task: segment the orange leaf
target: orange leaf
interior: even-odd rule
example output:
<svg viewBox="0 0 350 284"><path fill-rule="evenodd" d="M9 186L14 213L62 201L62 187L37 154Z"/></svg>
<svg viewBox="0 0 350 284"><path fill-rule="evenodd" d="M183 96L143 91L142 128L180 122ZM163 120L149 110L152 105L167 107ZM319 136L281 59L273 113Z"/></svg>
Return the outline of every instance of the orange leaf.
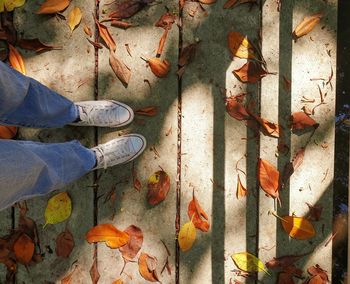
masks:
<svg viewBox="0 0 350 284"><path fill-rule="evenodd" d="M17 261L18 261L24 264L29 264L33 256L34 252L34 243L33 241L29 236L25 234L21 234L14 244L14 250L16 257Z"/></svg>
<svg viewBox="0 0 350 284"><path fill-rule="evenodd" d="M244 59L256 59L254 48L253 46L247 38L247 37L238 32L229 32L228 37L228 46L233 56Z"/></svg>
<svg viewBox="0 0 350 284"><path fill-rule="evenodd" d="M279 198L279 171L267 161L262 159L259 159L258 164L258 178L261 188L270 196L274 198Z"/></svg>
<svg viewBox="0 0 350 284"><path fill-rule="evenodd" d="M99 34L102 38L110 50L114 52L116 49L116 44L114 40L107 27L99 22L95 16L94 15L94 19L98 29L99 33Z"/></svg>
<svg viewBox="0 0 350 284"><path fill-rule="evenodd" d="M263 133L266 135L278 138L280 134L280 129L279 125L271 122L265 119L251 113L249 114L258 122L261 127Z"/></svg>
<svg viewBox="0 0 350 284"><path fill-rule="evenodd" d="M316 25L317 24L318 24L323 16L323 14L322 13L318 13L311 16L305 17L302 21L295 29L293 33L293 36L295 40L296 40L301 37L306 35L313 30Z"/></svg>
<svg viewBox="0 0 350 284"><path fill-rule="evenodd" d="M116 280L111 284L123 284L123 283L122 279L118 279Z"/></svg>
<svg viewBox="0 0 350 284"><path fill-rule="evenodd" d="M285 231L293 238L301 240L309 239L315 236L315 230L312 224L306 219L302 217L290 216L285 216L281 218L281 223Z"/></svg>
<svg viewBox="0 0 350 284"><path fill-rule="evenodd" d="M212 4L216 2L218 0L198 0L200 3L205 4Z"/></svg>
<svg viewBox="0 0 350 284"><path fill-rule="evenodd" d="M265 70L264 70L260 64L252 61L249 61L240 68L233 71L233 73L241 82L246 83L256 83L268 74L270 74Z"/></svg>
<svg viewBox="0 0 350 284"><path fill-rule="evenodd" d="M26 75L26 72L23 59L21 55L17 49L13 46L10 43L9 46L9 61L12 67L16 70L22 73L22 74Z"/></svg>
<svg viewBox="0 0 350 284"><path fill-rule="evenodd" d="M0 139L10 139L14 137L17 134L18 128L14 126L0 126Z"/></svg>
<svg viewBox="0 0 350 284"><path fill-rule="evenodd" d="M193 198L189 204L188 207L188 215L191 220L192 218L192 221L195 227L200 230L204 232L208 232L210 225L208 221L208 216L205 212L201 207L198 201L195 197L193 191ZM204 218L205 220L201 219Z"/></svg>
<svg viewBox="0 0 350 284"><path fill-rule="evenodd" d="M155 106L151 106L147 107L144 108L140 109L139 109L135 111L135 114L146 116L153 116L157 115L158 111L158 108Z"/></svg>
<svg viewBox="0 0 350 284"><path fill-rule="evenodd" d="M224 4L223 8L226 9L233 7L238 1L239 0L229 0Z"/></svg>
<svg viewBox="0 0 350 284"><path fill-rule="evenodd" d="M70 2L69 0L47 0L43 3L42 3L38 11L36 11L36 14L53 14L61 11L68 7L68 6Z"/></svg>
<svg viewBox="0 0 350 284"><path fill-rule="evenodd" d="M148 58L148 63L151 69L151 70L154 74L155 75L160 78L166 77L170 69L170 63L166 59L162 60L159 58L150 58L149 60Z"/></svg>
<svg viewBox="0 0 350 284"><path fill-rule="evenodd" d="M242 198L240 197L245 197L247 194L247 190L243 185L240 179L240 177L241 176L237 175L237 188L236 195L237 199Z"/></svg>
<svg viewBox="0 0 350 284"><path fill-rule="evenodd" d="M248 113L246 109L241 103L237 101L237 97L236 96L232 96L226 99L226 110L230 116L240 121L249 119L250 115Z"/></svg>
<svg viewBox="0 0 350 284"><path fill-rule="evenodd" d="M90 243L102 242L106 242L106 245L111 248L118 248L128 243L129 239L129 235L126 233L119 230L111 224L101 224L92 228L86 235L86 240Z"/></svg>
<svg viewBox="0 0 350 284"><path fill-rule="evenodd" d="M138 261L139 269L139 271L142 277L147 280L151 282L159 282L159 281L156 270L157 263L157 259L156 258L145 253L141 253L141 254Z"/></svg>
<svg viewBox="0 0 350 284"><path fill-rule="evenodd" d="M310 116L303 112L297 112L293 113L291 118L292 122L292 130L302 130L311 127L318 128L319 124L313 119Z"/></svg>

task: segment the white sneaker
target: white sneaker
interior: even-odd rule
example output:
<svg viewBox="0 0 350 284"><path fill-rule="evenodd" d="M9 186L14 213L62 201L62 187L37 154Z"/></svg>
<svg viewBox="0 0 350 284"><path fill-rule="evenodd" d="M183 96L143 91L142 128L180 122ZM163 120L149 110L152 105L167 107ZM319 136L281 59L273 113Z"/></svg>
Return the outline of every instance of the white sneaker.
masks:
<svg viewBox="0 0 350 284"><path fill-rule="evenodd" d="M95 151L96 155L97 163L95 169L103 168L105 169L114 165L126 163L133 160L141 154L145 150L146 146L146 139L142 135L136 134L129 134L114 139L104 144L99 145L91 149L91 150Z"/></svg>
<svg viewBox="0 0 350 284"><path fill-rule="evenodd" d="M77 102L74 104L78 107L79 113L80 121L72 123L70 125L85 126L111 127L120 127L129 124L133 120L134 116L134 112L130 107L125 104L112 100L103 100L101 101L87 101Z"/></svg>

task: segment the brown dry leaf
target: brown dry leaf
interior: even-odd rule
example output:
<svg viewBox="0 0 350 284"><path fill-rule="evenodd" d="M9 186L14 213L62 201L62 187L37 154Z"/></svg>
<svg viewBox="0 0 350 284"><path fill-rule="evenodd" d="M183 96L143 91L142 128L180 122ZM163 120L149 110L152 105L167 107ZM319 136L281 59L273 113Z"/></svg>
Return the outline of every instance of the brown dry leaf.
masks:
<svg viewBox="0 0 350 284"><path fill-rule="evenodd" d="M89 36L89 37L93 37L91 36L93 35L91 30L90 27L85 24L84 26L84 30L85 34Z"/></svg>
<svg viewBox="0 0 350 284"><path fill-rule="evenodd" d="M9 61L12 67L19 72L20 72L25 75L26 75L26 70L25 68L23 59L21 55L17 49L13 46L10 43L9 45Z"/></svg>
<svg viewBox="0 0 350 284"><path fill-rule="evenodd" d="M277 284L295 284L294 279L293 281L293 276L291 274L284 272L280 272L278 275Z"/></svg>
<svg viewBox="0 0 350 284"><path fill-rule="evenodd" d="M119 230L114 226L111 224L101 224L96 226L89 230L89 231L86 235L86 240L90 243L102 242L106 242L106 245L111 248L118 248L128 243L129 239L129 235L126 233Z"/></svg>
<svg viewBox="0 0 350 284"><path fill-rule="evenodd" d="M119 249L125 262L132 261L136 256L140 249L141 249L143 241L143 234L141 229L133 225L131 225L123 231L129 235L129 239L128 243L121 247Z"/></svg>
<svg viewBox="0 0 350 284"><path fill-rule="evenodd" d="M199 0L197 1L203 4L213 4L218 0Z"/></svg>
<svg viewBox="0 0 350 284"><path fill-rule="evenodd" d="M239 80L244 83L256 83L268 74L271 74L264 70L260 63L255 62L251 61L246 62L241 68L234 70L233 73L237 78Z"/></svg>
<svg viewBox="0 0 350 284"><path fill-rule="evenodd" d="M316 265L308 268L307 270L309 274L313 276L307 283L310 284L324 284L329 283L329 279L327 273L327 271L323 270L317 263ZM315 278L317 279L314 279ZM314 281L311 281L312 280Z"/></svg>
<svg viewBox="0 0 350 284"><path fill-rule="evenodd" d="M79 7L74 7L70 12L68 16L68 24L72 32L73 32L75 28L79 25L82 18L82 13Z"/></svg>
<svg viewBox="0 0 350 284"><path fill-rule="evenodd" d="M63 278L62 277L61 282L60 284L71 284L72 282L73 276L77 267L77 265L75 265L72 271L67 275Z"/></svg>
<svg viewBox="0 0 350 284"><path fill-rule="evenodd" d="M163 60L162 60L159 58L151 58L147 61L150 67L153 74L160 78L166 77L170 69L170 65L169 61L165 59Z"/></svg>
<svg viewBox="0 0 350 284"><path fill-rule="evenodd" d="M169 12L166 12L166 13L162 15L158 21L157 21L155 25L156 27L160 27L164 29L169 30L173 27L172 26L175 22L176 16L173 14Z"/></svg>
<svg viewBox="0 0 350 284"><path fill-rule="evenodd" d="M153 2L155 0L125 0L121 2L114 2L116 3L113 8L113 12L109 13L109 17L113 18L124 19L132 17L134 15L140 11L144 8L149 4Z"/></svg>
<svg viewBox="0 0 350 284"><path fill-rule="evenodd" d="M169 191L170 187L170 178L166 172L162 170L156 172L148 178L148 186L147 199L149 204L153 206L157 205L158 204L165 199Z"/></svg>
<svg viewBox="0 0 350 284"><path fill-rule="evenodd" d="M109 61L111 67L118 79L123 83L124 87L127 87L130 80L131 74L130 68L127 66L121 61L119 59L114 51L110 50L110 54Z"/></svg>
<svg viewBox="0 0 350 284"><path fill-rule="evenodd" d="M114 283L111 284L123 284L123 280L122 279L118 279L112 282Z"/></svg>
<svg viewBox="0 0 350 284"><path fill-rule="evenodd" d="M271 268L273 269L280 268L286 271L288 270L289 271L292 265L297 261L303 257L310 254L311 253L305 253L307 254L297 255L289 255L283 256L276 258L275 257L271 260L269 261L265 264L267 268ZM295 273L295 271L292 272Z"/></svg>
<svg viewBox="0 0 350 284"><path fill-rule="evenodd" d="M292 161L286 164L284 168L282 179L282 183L284 184L288 181L291 176L295 171L302 163L304 158L305 152L305 148L303 147L297 152Z"/></svg>
<svg viewBox="0 0 350 284"><path fill-rule="evenodd" d="M159 42L158 47L156 54L156 57L160 57L163 51L165 44L168 34L168 29L165 29L161 38Z"/></svg>
<svg viewBox="0 0 350 284"><path fill-rule="evenodd" d="M136 190L140 191L142 189L142 185L140 181L137 176L137 174L134 163L133 161L131 172L132 170L132 175L133 185Z"/></svg>
<svg viewBox="0 0 350 284"><path fill-rule="evenodd" d="M312 221L318 221L320 220L323 209L323 206L321 205L312 205L308 203L305 203L308 205L309 209L308 218Z"/></svg>
<svg viewBox="0 0 350 284"><path fill-rule="evenodd" d="M13 249L15 254L16 258L17 261L23 264L29 264L34 254L34 248L35 248L33 240L26 234L21 234L17 240L15 241Z"/></svg>
<svg viewBox="0 0 350 284"><path fill-rule="evenodd" d="M116 44L114 40L107 27L99 22L95 16L94 15L94 19L99 32L99 34L106 44L110 50L111 51L110 53L114 52L116 49Z"/></svg>
<svg viewBox="0 0 350 284"><path fill-rule="evenodd" d="M257 59L253 45L250 42L247 38L247 37L238 32L229 32L228 37L228 46L233 56L244 59Z"/></svg>
<svg viewBox="0 0 350 284"><path fill-rule="evenodd" d="M150 106L148 107L142 108L135 111L135 114L139 115L148 116L153 117L151 116L156 116L158 112L158 107L154 106Z"/></svg>
<svg viewBox="0 0 350 284"><path fill-rule="evenodd" d="M56 255L61 257L68 258L70 255L75 245L74 239L72 234L66 227L66 229L64 232L60 233L56 239Z"/></svg>
<svg viewBox="0 0 350 284"><path fill-rule="evenodd" d="M274 198L279 198L279 172L275 167L265 160L261 159L259 159L258 164L258 177L259 183L261 187L267 194L268 195Z"/></svg>
<svg viewBox="0 0 350 284"><path fill-rule="evenodd" d="M237 185L236 196L238 200L239 198L247 196L247 190L243 185L240 179L239 173L237 176Z"/></svg>
<svg viewBox="0 0 350 284"><path fill-rule="evenodd" d="M0 139L12 139L17 134L18 128L14 126L0 126Z"/></svg>
<svg viewBox="0 0 350 284"><path fill-rule="evenodd" d="M97 284L100 278L100 275L98 270L97 261L97 250L94 250L93 263L91 267L89 272L90 274L91 279L93 284Z"/></svg>
<svg viewBox="0 0 350 284"><path fill-rule="evenodd" d="M53 46L44 44L37 38L33 39L20 39L18 42L18 46L24 49L31 50L33 50L38 53L55 49L62 49L62 46Z"/></svg>
<svg viewBox="0 0 350 284"><path fill-rule="evenodd" d="M293 33L293 38L294 36L295 41L299 38L306 35L312 31L316 25L317 24L318 24L323 16L323 14L322 13L318 13L311 16L305 17L302 21L295 29Z"/></svg>
<svg viewBox="0 0 350 284"><path fill-rule="evenodd" d="M303 112L294 112L291 117L292 125L292 130L301 130L312 127L316 129L319 125L316 121L309 116Z"/></svg>
<svg viewBox="0 0 350 284"><path fill-rule="evenodd" d="M47 0L43 3L42 3L38 11L36 11L36 14L53 14L61 11L65 9L69 6L70 2L69 0Z"/></svg>
<svg viewBox="0 0 350 284"><path fill-rule="evenodd" d="M227 0L223 7L225 9L231 8L232 7L236 5L239 0Z"/></svg>
<svg viewBox="0 0 350 284"><path fill-rule="evenodd" d="M246 120L250 118L250 116L245 107L238 101L237 97L241 96L239 95L237 96L233 96L226 98L226 110L230 116L240 121L242 120Z"/></svg>
<svg viewBox="0 0 350 284"><path fill-rule="evenodd" d="M201 207L198 201L195 196L193 190L193 198L189 204L188 207L188 215L191 220L192 218L192 222L196 228L204 232L208 232L210 225L208 221L208 216L204 210Z"/></svg>
<svg viewBox="0 0 350 284"><path fill-rule="evenodd" d="M271 122L252 113L253 112L248 111L248 112L250 115L252 117L258 122L263 133L265 135L273 137L279 138L281 130L279 125Z"/></svg>
<svg viewBox="0 0 350 284"><path fill-rule="evenodd" d="M191 62L192 62L195 56L196 52L199 42L194 43L190 44L182 49L178 61L179 69L177 72L177 73L180 78L183 74L185 70L185 67Z"/></svg>
<svg viewBox="0 0 350 284"><path fill-rule="evenodd" d="M118 28L127 29L134 26L135 25L131 23L118 20L112 20L111 22L111 26L118 27Z"/></svg>
<svg viewBox="0 0 350 284"><path fill-rule="evenodd" d="M141 253L141 254L138 261L140 275L145 279L148 281L153 282L160 282L156 272L157 260L156 258L145 253Z"/></svg>

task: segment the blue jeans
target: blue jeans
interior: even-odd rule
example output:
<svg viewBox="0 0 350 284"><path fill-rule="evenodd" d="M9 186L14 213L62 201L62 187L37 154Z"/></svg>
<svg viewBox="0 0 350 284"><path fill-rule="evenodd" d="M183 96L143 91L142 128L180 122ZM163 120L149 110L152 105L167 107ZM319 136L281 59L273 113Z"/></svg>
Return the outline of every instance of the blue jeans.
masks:
<svg viewBox="0 0 350 284"><path fill-rule="evenodd" d="M59 189L77 179L92 170L96 162L96 157L93 151L84 147L77 140L64 143L42 143L26 141L0 140L0 211L18 201L31 197L45 194L53 190ZM7 125L50 128L63 126L74 121L78 118L78 111L76 105L71 101L53 91L31 78L25 76L0 61L0 125Z"/></svg>

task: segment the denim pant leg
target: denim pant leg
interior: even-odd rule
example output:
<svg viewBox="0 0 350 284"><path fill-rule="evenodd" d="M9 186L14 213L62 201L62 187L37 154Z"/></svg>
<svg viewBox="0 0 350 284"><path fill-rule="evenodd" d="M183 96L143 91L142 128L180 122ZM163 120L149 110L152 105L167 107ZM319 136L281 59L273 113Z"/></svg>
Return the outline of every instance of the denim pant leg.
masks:
<svg viewBox="0 0 350 284"><path fill-rule="evenodd" d="M59 189L77 179L92 170L96 162L96 157L93 151L84 147L77 141L72 141L64 143L52 143L48 144L36 142L5 140L0 140L0 210L5 208L18 201L36 196L43 195L53 190Z"/></svg>
<svg viewBox="0 0 350 284"><path fill-rule="evenodd" d="M18 72L0 61L0 125L10 125L42 128L57 127L61 127L78 119L78 110L74 103L43 85L37 81Z"/></svg>

